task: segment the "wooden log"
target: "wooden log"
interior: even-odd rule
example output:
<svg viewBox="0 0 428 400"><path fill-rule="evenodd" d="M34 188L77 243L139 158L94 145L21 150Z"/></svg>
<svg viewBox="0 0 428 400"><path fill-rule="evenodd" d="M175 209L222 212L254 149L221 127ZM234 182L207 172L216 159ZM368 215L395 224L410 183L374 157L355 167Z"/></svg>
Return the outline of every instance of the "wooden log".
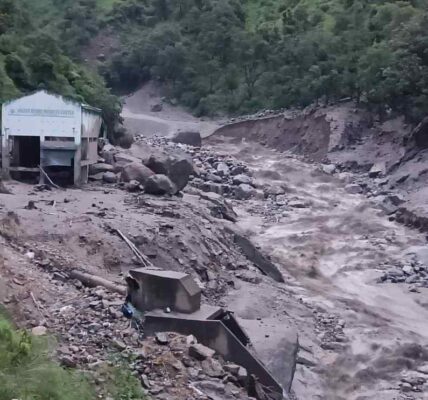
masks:
<svg viewBox="0 0 428 400"><path fill-rule="evenodd" d="M69 275L71 279L76 279L83 283L85 286L92 287L100 286L105 288L109 290L123 295L127 295L127 289L125 285L121 285L110 281L104 278L76 270L73 270Z"/></svg>
<svg viewBox="0 0 428 400"><path fill-rule="evenodd" d="M40 171L45 177L52 186L58 189L62 189L52 181L48 175L40 165L37 167L41 170Z"/></svg>

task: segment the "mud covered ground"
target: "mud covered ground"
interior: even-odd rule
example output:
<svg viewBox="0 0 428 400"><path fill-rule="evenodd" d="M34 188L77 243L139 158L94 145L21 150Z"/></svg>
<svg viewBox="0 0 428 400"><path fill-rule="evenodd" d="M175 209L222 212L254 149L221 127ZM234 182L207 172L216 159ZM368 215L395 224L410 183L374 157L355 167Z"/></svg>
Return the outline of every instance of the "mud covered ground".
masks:
<svg viewBox="0 0 428 400"><path fill-rule="evenodd" d="M157 267L188 272L203 286L204 301L225 306L235 313L252 338L255 347L262 350L266 364L277 372L282 371L289 332L298 331L300 347L293 391L296 398L301 400L426 399L428 390L428 288L421 283L379 281L386 272L426 266L426 236L393 220L376 200L361 193L351 194L346 188L361 177L350 172L331 174L321 165L287 151L278 152L240 135L228 134L224 136L220 133L205 141L203 148L222 160L234 159L250 168L258 194L247 200L228 199L238 216L236 223L214 217L211 212L212 204L201 191L189 185L182 197L169 198L129 193L114 185L90 184L80 189L37 191L34 186L13 182L5 183L12 194L0 194L0 299L20 324L31 327L43 324L62 341L63 329L50 317L83 295L80 289L67 279L67 271L77 268L120 282L128 269L138 265L131 252L115 233L118 228L131 238ZM234 245L230 229L245 233L281 270L285 283L279 283L264 275ZM124 326L117 328L119 340L123 340ZM192 156L199 162L202 156L196 151ZM130 151L134 156L142 150L134 147ZM78 358L78 365L87 363L86 358Z"/></svg>

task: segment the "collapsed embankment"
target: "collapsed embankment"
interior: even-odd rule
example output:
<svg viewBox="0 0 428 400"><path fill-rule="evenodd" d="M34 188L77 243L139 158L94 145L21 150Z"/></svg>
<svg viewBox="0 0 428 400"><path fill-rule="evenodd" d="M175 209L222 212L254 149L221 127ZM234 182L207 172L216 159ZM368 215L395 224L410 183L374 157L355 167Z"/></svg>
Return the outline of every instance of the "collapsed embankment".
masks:
<svg viewBox="0 0 428 400"><path fill-rule="evenodd" d="M392 206L388 205L390 215L396 214L398 220L427 232L423 222L428 216L428 208L424 203L428 181L428 150L426 149L428 120L423 121L417 128L405 122L403 117L398 116L383 118L351 103L344 103L327 107L309 108L299 112L285 113L259 118L247 118L221 127L206 141L214 143L222 138L227 138L233 142L252 141L281 152L288 151L304 156L309 160L331 164L325 169L337 174L357 173L356 177L350 178L350 183L356 183L370 197L376 197L383 203L385 195L399 195L400 199L399 204Z"/></svg>

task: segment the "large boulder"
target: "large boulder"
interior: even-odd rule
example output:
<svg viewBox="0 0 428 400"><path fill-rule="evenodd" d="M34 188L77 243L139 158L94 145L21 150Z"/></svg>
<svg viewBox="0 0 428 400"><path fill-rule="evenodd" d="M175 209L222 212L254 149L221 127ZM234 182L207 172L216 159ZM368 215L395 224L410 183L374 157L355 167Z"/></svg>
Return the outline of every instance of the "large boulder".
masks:
<svg viewBox="0 0 428 400"><path fill-rule="evenodd" d="M154 112L158 112L162 111L163 107L164 106L160 103L156 103L158 104L153 104L151 107L151 111Z"/></svg>
<svg viewBox="0 0 428 400"><path fill-rule="evenodd" d="M215 355L215 351L201 344L194 344L189 347L188 353L189 351L189 356L198 360L202 361L211 358Z"/></svg>
<svg viewBox="0 0 428 400"><path fill-rule="evenodd" d="M118 179L117 175L113 172L108 172L110 171L106 172L105 172L102 177L103 181L107 183L117 183Z"/></svg>
<svg viewBox="0 0 428 400"><path fill-rule="evenodd" d="M167 176L162 174L157 174L149 177L146 181L144 185L144 189L146 193L150 194L159 195L164 195L166 194L170 195L174 194L178 191L175 186Z"/></svg>
<svg viewBox="0 0 428 400"><path fill-rule="evenodd" d="M113 172L114 168L111 164L105 163L97 163L89 166L89 174L91 175L95 175L100 173L109 172Z"/></svg>
<svg viewBox="0 0 428 400"><path fill-rule="evenodd" d="M139 163L134 162L126 165L123 169L121 176L121 182L129 182L134 180L144 185L148 179L150 177L154 175L154 172L144 165Z"/></svg>
<svg viewBox="0 0 428 400"><path fill-rule="evenodd" d="M164 154L155 154L157 155L152 155L145 164L152 171L157 174L161 174L168 175L170 168L170 158L168 155Z"/></svg>
<svg viewBox="0 0 428 400"><path fill-rule="evenodd" d="M105 163L109 164L114 165L115 161L114 155L115 155L116 150L115 146L111 145L110 143L106 143L100 147L99 152L100 156L104 159Z"/></svg>
<svg viewBox="0 0 428 400"><path fill-rule="evenodd" d="M174 157L171 161L168 176L175 185L178 191L183 190L186 186L189 180L190 176L193 172L193 167L192 163L189 159L182 157Z"/></svg>
<svg viewBox="0 0 428 400"><path fill-rule="evenodd" d="M133 155L123 152L119 152L114 155L114 161L117 163L125 164L125 165L130 163L133 162L140 162L141 160L140 158L136 157Z"/></svg>
<svg viewBox="0 0 428 400"><path fill-rule="evenodd" d="M240 174L233 177L233 182L236 186L237 185L243 184L252 185L252 179L248 175L242 174Z"/></svg>
<svg viewBox="0 0 428 400"><path fill-rule="evenodd" d="M201 147L202 143L202 139L200 133L196 131L181 131L176 133L172 139L173 142L178 143L184 144L196 147Z"/></svg>
<svg viewBox="0 0 428 400"><path fill-rule="evenodd" d="M370 170L368 174L370 178L374 178L385 175L386 173L386 163L384 162L379 162L375 164L374 164Z"/></svg>
<svg viewBox="0 0 428 400"><path fill-rule="evenodd" d="M220 162L217 166L217 173L221 176L227 176L230 174L230 170L227 164L223 162Z"/></svg>
<svg viewBox="0 0 428 400"><path fill-rule="evenodd" d="M152 155L145 165L157 174L162 174L168 176L175 186L177 191L182 191L188 182L190 177L194 170L192 161L187 157L183 155L175 155L171 156L164 154L160 154L156 155Z"/></svg>
<svg viewBox="0 0 428 400"><path fill-rule="evenodd" d="M241 184L235 189L234 193L236 199L241 200L245 200L250 198L255 195L256 192L254 188L248 184Z"/></svg>

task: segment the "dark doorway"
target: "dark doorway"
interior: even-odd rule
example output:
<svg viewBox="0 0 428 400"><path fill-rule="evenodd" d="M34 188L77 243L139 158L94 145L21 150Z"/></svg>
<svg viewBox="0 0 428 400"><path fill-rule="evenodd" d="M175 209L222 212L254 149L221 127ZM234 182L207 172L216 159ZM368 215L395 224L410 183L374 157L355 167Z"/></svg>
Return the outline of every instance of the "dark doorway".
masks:
<svg viewBox="0 0 428 400"><path fill-rule="evenodd" d="M37 168L40 163L40 137L36 136L16 136L13 143L12 154L11 166L30 168Z"/></svg>

